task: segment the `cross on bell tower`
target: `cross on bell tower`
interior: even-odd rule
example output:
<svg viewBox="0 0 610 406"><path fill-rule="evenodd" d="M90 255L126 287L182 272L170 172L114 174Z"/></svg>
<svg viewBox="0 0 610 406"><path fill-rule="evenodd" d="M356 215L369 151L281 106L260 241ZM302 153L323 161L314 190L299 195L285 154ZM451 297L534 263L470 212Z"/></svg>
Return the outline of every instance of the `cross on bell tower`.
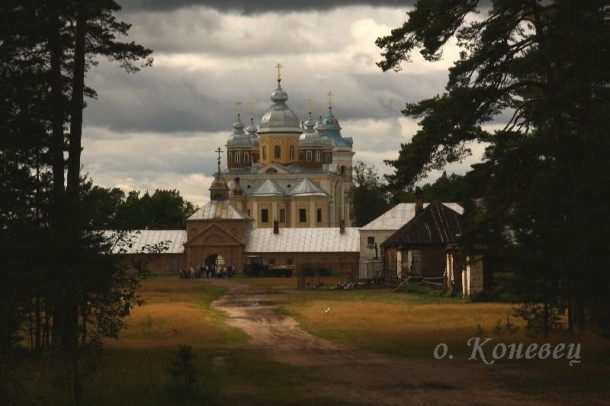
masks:
<svg viewBox="0 0 610 406"><path fill-rule="evenodd" d="M219 146L215 151L218 155L217 161L217 165L218 167L217 172L220 173L221 157L221 153L223 152L221 148Z"/></svg>
<svg viewBox="0 0 610 406"><path fill-rule="evenodd" d="M214 180L209 188L210 192L210 197L212 201L228 200L228 196L229 190L228 186L221 173L221 153L224 151L219 147L214 151L218 154L217 163L217 171L215 175Z"/></svg>

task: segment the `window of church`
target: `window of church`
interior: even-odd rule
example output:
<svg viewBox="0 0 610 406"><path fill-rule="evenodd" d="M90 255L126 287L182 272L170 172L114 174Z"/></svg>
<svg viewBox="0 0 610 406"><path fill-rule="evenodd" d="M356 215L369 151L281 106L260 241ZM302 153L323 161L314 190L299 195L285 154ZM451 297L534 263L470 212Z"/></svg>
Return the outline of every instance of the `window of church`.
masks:
<svg viewBox="0 0 610 406"><path fill-rule="evenodd" d="M231 163L232 163L232 158L233 154L232 153L228 153L228 162Z"/></svg>
<svg viewBox="0 0 610 406"><path fill-rule="evenodd" d="M331 155L327 153L325 155L325 163L330 164L331 162Z"/></svg>
<svg viewBox="0 0 610 406"><path fill-rule="evenodd" d="M240 154L241 153L237 152L235 154L235 162L238 163L240 162Z"/></svg>
<svg viewBox="0 0 610 406"><path fill-rule="evenodd" d="M317 210L316 216L317 214L317 222L320 223L322 222L322 210L323 209L319 208Z"/></svg>
<svg viewBox="0 0 610 406"><path fill-rule="evenodd" d="M313 157L312 151L308 151L310 150L306 151L306 160L307 162L311 162L312 160L312 155Z"/></svg>
<svg viewBox="0 0 610 406"><path fill-rule="evenodd" d="M280 159L281 155L281 149L279 145L276 145L274 148L274 158L276 159Z"/></svg>
<svg viewBox="0 0 610 406"><path fill-rule="evenodd" d="M319 151L316 151L315 156L315 160L316 162L320 162L321 158L320 153Z"/></svg>
<svg viewBox="0 0 610 406"><path fill-rule="evenodd" d="M264 208L266 209L261 209L261 222L264 223L268 223L268 209Z"/></svg>
<svg viewBox="0 0 610 406"><path fill-rule="evenodd" d="M292 144L289 149L289 153L290 159L294 159L295 155L295 148Z"/></svg>
<svg viewBox="0 0 610 406"><path fill-rule="evenodd" d="M300 223L306 223L307 221L307 212L305 208L301 208L300 210L299 208L299 219Z"/></svg>
<svg viewBox="0 0 610 406"><path fill-rule="evenodd" d="M279 220L281 223L285 223L286 221L286 210L283 208L281 208L279 212Z"/></svg>
<svg viewBox="0 0 610 406"><path fill-rule="evenodd" d="M262 159L267 159L267 147L265 146L263 146L262 151Z"/></svg>
<svg viewBox="0 0 610 406"><path fill-rule="evenodd" d="M247 163L249 162L250 156L249 158L249 154L250 153L246 152L244 154L244 162Z"/></svg>

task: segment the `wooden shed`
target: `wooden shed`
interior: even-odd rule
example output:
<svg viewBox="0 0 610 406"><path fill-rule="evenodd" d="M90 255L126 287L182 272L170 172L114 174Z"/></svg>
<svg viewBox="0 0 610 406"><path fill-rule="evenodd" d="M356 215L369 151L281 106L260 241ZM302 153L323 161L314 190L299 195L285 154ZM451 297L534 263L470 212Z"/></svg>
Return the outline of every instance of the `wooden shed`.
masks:
<svg viewBox="0 0 610 406"><path fill-rule="evenodd" d="M462 233L461 215L455 211L439 202L433 202L425 208L420 208L413 219L399 229L381 244L385 252L384 276L386 283L397 284L409 280L461 290L462 280L461 270L456 259L457 255L457 242Z"/></svg>

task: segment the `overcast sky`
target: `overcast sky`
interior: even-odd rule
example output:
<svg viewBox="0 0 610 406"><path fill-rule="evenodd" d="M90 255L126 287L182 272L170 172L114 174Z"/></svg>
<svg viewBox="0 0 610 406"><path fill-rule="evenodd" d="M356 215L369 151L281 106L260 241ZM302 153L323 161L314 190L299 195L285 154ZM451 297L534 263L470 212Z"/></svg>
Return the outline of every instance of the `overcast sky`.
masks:
<svg viewBox="0 0 610 406"><path fill-rule="evenodd" d="M454 44L446 50L442 61L431 64L416 56L413 63L404 64L402 72L383 72L374 64L382 58L374 40L401 25L410 1L310 1L304 6L298 2L277 0L259 1L220 0L214 1L122 0L121 19L132 24L129 38L153 50L154 65L136 74L127 74L114 63L103 61L87 74L88 85L97 90L99 98L89 101L85 111L83 166L97 185L132 190L177 189L189 201L201 205L209 200L209 187L216 164L214 150L225 145L232 130L238 100L243 103L243 116L247 121L249 104L253 106L256 126L271 103L269 98L276 85L276 63L282 63L282 86L289 96L288 105L297 114L306 109L308 98L314 102L314 115L318 115L318 104L323 102L325 113L329 90L333 92L333 110L341 125L343 135L354 139L354 158L376 166L380 173L391 172L382 160L396 158L401 144L407 142L417 129L417 123L399 114L406 104L441 93L447 80L447 69L458 56ZM478 148L472 159L447 169L462 172L480 155Z"/></svg>

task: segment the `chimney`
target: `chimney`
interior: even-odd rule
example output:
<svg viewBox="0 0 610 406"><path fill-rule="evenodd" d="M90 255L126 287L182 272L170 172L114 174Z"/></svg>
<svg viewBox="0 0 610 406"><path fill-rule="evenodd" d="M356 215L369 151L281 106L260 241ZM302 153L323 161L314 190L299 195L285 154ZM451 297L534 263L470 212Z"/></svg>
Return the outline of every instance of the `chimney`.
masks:
<svg viewBox="0 0 610 406"><path fill-rule="evenodd" d="M344 234L345 232L345 220L340 220L339 225L340 230L340 234Z"/></svg>
<svg viewBox="0 0 610 406"><path fill-rule="evenodd" d="M273 233L275 234L279 234L279 222L278 220L274 220L273 223Z"/></svg>
<svg viewBox="0 0 610 406"><path fill-rule="evenodd" d="M243 191L240 184L240 179L239 177L235 177L234 180L234 187L232 191L234 195L242 195L243 193Z"/></svg>
<svg viewBox="0 0 610 406"><path fill-rule="evenodd" d="M416 187L415 192L415 216L423 210L423 192L421 188L420 187Z"/></svg>

